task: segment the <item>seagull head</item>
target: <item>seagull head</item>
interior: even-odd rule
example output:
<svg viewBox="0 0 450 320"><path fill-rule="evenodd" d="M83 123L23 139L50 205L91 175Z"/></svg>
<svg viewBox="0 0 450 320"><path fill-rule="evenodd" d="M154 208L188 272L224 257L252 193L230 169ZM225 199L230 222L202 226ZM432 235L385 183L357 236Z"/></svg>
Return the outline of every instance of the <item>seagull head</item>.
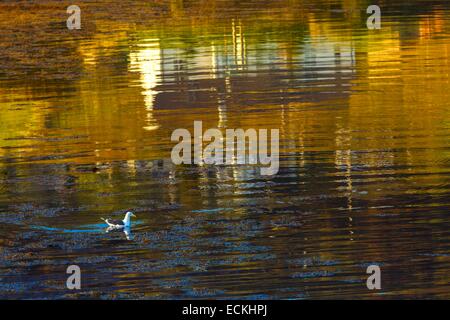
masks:
<svg viewBox="0 0 450 320"><path fill-rule="evenodd" d="M130 212L127 212L123 221L125 227L130 226L131 224L130 219L131 221L131 216L136 217L133 213L129 211Z"/></svg>
<svg viewBox="0 0 450 320"><path fill-rule="evenodd" d="M130 211L129 210L126 214L126 218L132 217L136 217L134 213Z"/></svg>

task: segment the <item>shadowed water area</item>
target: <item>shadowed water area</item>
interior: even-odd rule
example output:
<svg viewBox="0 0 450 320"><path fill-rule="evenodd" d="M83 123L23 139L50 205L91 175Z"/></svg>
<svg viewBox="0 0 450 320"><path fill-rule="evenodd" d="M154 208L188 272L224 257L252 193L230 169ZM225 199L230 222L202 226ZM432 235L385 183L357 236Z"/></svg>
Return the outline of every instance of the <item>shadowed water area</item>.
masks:
<svg viewBox="0 0 450 320"><path fill-rule="evenodd" d="M382 29L366 29L368 1L353 0L201 1L166 0L152 1L80 1L82 30L68 30L66 8L74 1L4 1L0 2L0 298L136 298L143 299L218 298L320 299L329 298L450 298L450 141L450 3L446 1L381 1ZM258 165L173 165L170 158L172 131L180 127L192 130L194 120L202 120L204 128L280 129L280 170L276 176L261 176ZM122 218L127 209L135 211L130 241L123 232L106 233L101 217ZM366 286L366 267L377 263L382 269L382 291L369 291ZM75 264L82 269L82 290L72 292L66 288L66 267Z"/></svg>

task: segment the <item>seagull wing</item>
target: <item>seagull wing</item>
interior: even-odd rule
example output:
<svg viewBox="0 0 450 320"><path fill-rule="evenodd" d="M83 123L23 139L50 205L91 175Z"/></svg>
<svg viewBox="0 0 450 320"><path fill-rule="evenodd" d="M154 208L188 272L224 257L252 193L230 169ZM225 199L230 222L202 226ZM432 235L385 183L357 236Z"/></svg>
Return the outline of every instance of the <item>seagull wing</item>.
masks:
<svg viewBox="0 0 450 320"><path fill-rule="evenodd" d="M107 219L104 221L111 225L119 226L123 226L124 224L125 223L121 220L109 219Z"/></svg>

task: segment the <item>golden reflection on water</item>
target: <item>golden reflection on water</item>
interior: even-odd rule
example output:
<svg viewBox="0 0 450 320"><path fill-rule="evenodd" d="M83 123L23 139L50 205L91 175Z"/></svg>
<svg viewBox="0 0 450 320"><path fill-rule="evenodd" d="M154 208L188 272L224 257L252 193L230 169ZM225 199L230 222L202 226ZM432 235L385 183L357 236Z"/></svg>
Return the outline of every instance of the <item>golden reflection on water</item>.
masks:
<svg viewBox="0 0 450 320"><path fill-rule="evenodd" d="M148 113L147 116L148 125L143 128L146 130L154 130L158 128L156 121L153 116L153 107L155 96L158 92L154 90L158 83L158 80L161 75L161 50L157 39L146 40L146 42L150 42L150 44L140 46L140 48L135 52L130 52L129 58L130 64L130 71L138 71L141 75L140 83L143 89L144 101Z"/></svg>
<svg viewBox="0 0 450 320"><path fill-rule="evenodd" d="M0 3L0 108L1 232L0 251L10 261L1 266L0 277L8 280L0 288L0 296L68 296L58 288L57 263L76 262L83 263L93 284L85 295L109 297L279 297L283 298L378 297L449 297L448 275L449 141L450 128L449 99L450 10L444 1L422 9L403 1L383 7L382 30L367 31L364 1L269 1L257 6L253 0L230 4L225 1L201 1L194 3L178 0L153 3L137 1L127 8L105 0L83 5L83 29L73 34L64 28L58 9L65 13L63 4L53 1L17 6L10 3ZM260 178L258 168L245 166L212 167L175 166L170 163L171 133L176 128L192 129L194 120L203 120L203 128L280 128L281 172L274 178ZM94 227L105 214L118 214L132 207L140 218L132 242L124 242L120 234L106 236ZM382 265L385 288L381 293L368 292L365 287L365 266L373 261ZM30 285L43 272L49 275L48 286L35 291ZM56 230L32 229L26 226L56 226ZM59 232L63 230L94 230L90 233ZM10 272L13 268L22 276L20 280ZM13 22L6 18L13 15L19 18Z"/></svg>

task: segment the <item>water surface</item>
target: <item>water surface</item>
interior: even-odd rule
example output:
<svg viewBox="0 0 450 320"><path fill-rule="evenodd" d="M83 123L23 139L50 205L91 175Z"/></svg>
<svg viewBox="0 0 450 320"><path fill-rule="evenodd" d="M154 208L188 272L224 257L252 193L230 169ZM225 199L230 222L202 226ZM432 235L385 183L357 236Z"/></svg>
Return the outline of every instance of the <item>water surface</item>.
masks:
<svg viewBox="0 0 450 320"><path fill-rule="evenodd" d="M0 8L0 298L126 298L151 299L210 298L328 299L333 298L450 298L450 210L450 7L447 1L398 1L394 4L382 3L382 30L366 29L367 1L352 0L204 1L85 1L82 5L82 30L68 31L65 24L67 2L49 1L2 1ZM194 120L202 120L204 128L280 128L280 171L275 177L260 176L258 166L174 166L170 159L172 131L178 128L192 129ZM121 217L127 209L137 214L130 241L120 232L106 234L100 217ZM371 264L381 265L382 291L369 291L366 287L366 267ZM82 291L66 290L66 268L73 263L82 269Z"/></svg>

